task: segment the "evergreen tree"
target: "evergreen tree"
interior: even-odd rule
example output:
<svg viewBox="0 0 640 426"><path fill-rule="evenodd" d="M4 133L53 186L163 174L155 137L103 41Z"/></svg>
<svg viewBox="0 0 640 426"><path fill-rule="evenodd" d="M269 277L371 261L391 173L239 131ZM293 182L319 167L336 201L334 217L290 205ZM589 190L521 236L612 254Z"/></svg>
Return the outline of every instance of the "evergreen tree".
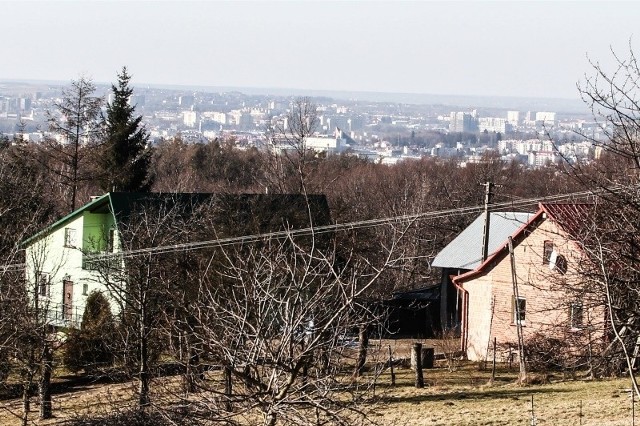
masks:
<svg viewBox="0 0 640 426"><path fill-rule="evenodd" d="M130 104L130 98L134 90L128 85L131 78L125 66L118 75L118 86L112 85L113 101L107 105L107 114L105 120L105 140L104 151L99 161L102 171L101 186L104 191L141 192L148 191L151 184L149 173L149 166L151 158L151 152L147 145L149 137L145 129L141 124L142 116L134 116L135 106Z"/></svg>
<svg viewBox="0 0 640 426"><path fill-rule="evenodd" d="M80 329L72 329L67 340L63 358L65 365L71 370L76 372L82 369L86 372L92 372L98 369L111 366L114 360L115 322L107 299L102 293L93 291L87 298L86 305Z"/></svg>

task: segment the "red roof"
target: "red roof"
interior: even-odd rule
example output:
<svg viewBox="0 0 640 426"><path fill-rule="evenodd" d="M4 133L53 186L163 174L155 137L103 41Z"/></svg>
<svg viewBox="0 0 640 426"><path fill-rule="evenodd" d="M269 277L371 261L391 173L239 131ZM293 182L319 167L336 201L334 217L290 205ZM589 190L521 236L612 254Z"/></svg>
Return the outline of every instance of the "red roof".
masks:
<svg viewBox="0 0 640 426"><path fill-rule="evenodd" d="M539 208L545 212L548 216L551 219L556 223L568 234L573 238L577 238L584 233L589 222L587 218L592 217L595 205L591 203L540 203Z"/></svg>

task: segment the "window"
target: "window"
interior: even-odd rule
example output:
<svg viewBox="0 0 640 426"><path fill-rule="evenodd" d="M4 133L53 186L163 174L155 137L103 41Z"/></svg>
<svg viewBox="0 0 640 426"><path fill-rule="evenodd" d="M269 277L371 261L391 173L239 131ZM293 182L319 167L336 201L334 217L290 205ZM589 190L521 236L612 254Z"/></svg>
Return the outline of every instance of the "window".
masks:
<svg viewBox="0 0 640 426"><path fill-rule="evenodd" d="M50 279L49 274L45 273L39 273L37 277L38 281L37 283L39 296L40 295L45 297L49 295Z"/></svg>
<svg viewBox="0 0 640 426"><path fill-rule="evenodd" d="M526 317L526 299L522 297L517 298L514 296L512 303L512 309L513 311L512 316L514 325L519 323L524 324Z"/></svg>
<svg viewBox="0 0 640 426"><path fill-rule="evenodd" d="M567 272L568 268L567 261L565 257L561 255L556 256L555 264L555 268L561 275L565 275Z"/></svg>
<svg viewBox="0 0 640 426"><path fill-rule="evenodd" d="M569 317L569 321L571 329L578 329L583 327L583 303L579 301L575 301L570 304Z"/></svg>
<svg viewBox="0 0 640 426"><path fill-rule="evenodd" d="M552 253L554 248L553 241L547 240L548 241L544 241L543 256L543 264L549 264L550 262Z"/></svg>
<svg viewBox="0 0 640 426"><path fill-rule="evenodd" d="M115 233L115 229L111 228L110 228L108 232L107 250L108 252L112 252L114 251Z"/></svg>
<svg viewBox="0 0 640 426"><path fill-rule="evenodd" d="M71 247L75 248L76 246L76 230L73 228L65 228L64 242L64 246L67 247Z"/></svg>
<svg viewBox="0 0 640 426"><path fill-rule="evenodd" d="M82 295L87 295L88 293L88 284L85 283L83 284Z"/></svg>

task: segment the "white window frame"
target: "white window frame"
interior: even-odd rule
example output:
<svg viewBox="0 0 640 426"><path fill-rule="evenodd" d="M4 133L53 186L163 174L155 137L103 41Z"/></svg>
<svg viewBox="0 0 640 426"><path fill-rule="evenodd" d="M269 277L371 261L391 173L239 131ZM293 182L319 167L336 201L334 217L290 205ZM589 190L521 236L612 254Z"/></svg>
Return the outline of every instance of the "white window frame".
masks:
<svg viewBox="0 0 640 426"><path fill-rule="evenodd" d="M45 298L50 296L51 278L50 274L45 272L37 272L38 287L37 289L39 297L45 297Z"/></svg>
<svg viewBox="0 0 640 426"><path fill-rule="evenodd" d="M582 302L578 300L574 300L576 301L571 302L569 308L569 325L572 330L578 330L584 328L584 306Z"/></svg>
<svg viewBox="0 0 640 426"><path fill-rule="evenodd" d="M64 247L75 248L77 247L77 233L75 228L68 227L64 227Z"/></svg>
<svg viewBox="0 0 640 426"><path fill-rule="evenodd" d="M521 324L521 325L526 323L526 298L521 296L517 297L514 295L512 299L512 320L513 324ZM520 307L519 303L521 303L525 306L518 312ZM520 318L517 317L520 312Z"/></svg>

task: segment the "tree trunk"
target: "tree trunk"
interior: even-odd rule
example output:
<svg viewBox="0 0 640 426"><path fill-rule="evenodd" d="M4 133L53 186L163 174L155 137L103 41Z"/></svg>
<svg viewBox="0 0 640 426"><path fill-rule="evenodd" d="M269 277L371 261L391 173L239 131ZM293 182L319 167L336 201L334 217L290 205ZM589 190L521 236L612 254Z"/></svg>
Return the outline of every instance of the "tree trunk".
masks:
<svg viewBox="0 0 640 426"><path fill-rule="evenodd" d="M22 403L22 423L21 421L22 426L28 426L28 416L30 412L30 406L31 408L30 399L30 390L32 379L30 373L28 378L25 382L23 386Z"/></svg>
<svg viewBox="0 0 640 426"><path fill-rule="evenodd" d="M369 335L368 324L364 324L360 326L359 333L359 347L358 356L354 373L354 377L360 377L363 373L366 362L369 343Z"/></svg>
<svg viewBox="0 0 640 426"><path fill-rule="evenodd" d="M186 368L184 380L185 386L185 392L189 393L193 393L197 392L197 378L199 375L198 369L199 363L199 356L196 350L193 346L189 346L189 357L186 364Z"/></svg>
<svg viewBox="0 0 640 426"><path fill-rule="evenodd" d="M42 368L42 375L39 384L40 410L40 419L48 419L52 417L52 403L50 386L52 370L52 351L49 344L45 342L45 346L43 351Z"/></svg>
<svg viewBox="0 0 640 426"><path fill-rule="evenodd" d="M232 391L232 383L231 366L224 366L224 388L225 404L224 402L225 411L230 412L233 410L231 401Z"/></svg>
<svg viewBox="0 0 640 426"><path fill-rule="evenodd" d="M139 407L142 408L150 404L149 392L150 382L150 375L148 367L148 343L147 330L145 324L145 310L143 306L140 322L140 348L139 371Z"/></svg>

